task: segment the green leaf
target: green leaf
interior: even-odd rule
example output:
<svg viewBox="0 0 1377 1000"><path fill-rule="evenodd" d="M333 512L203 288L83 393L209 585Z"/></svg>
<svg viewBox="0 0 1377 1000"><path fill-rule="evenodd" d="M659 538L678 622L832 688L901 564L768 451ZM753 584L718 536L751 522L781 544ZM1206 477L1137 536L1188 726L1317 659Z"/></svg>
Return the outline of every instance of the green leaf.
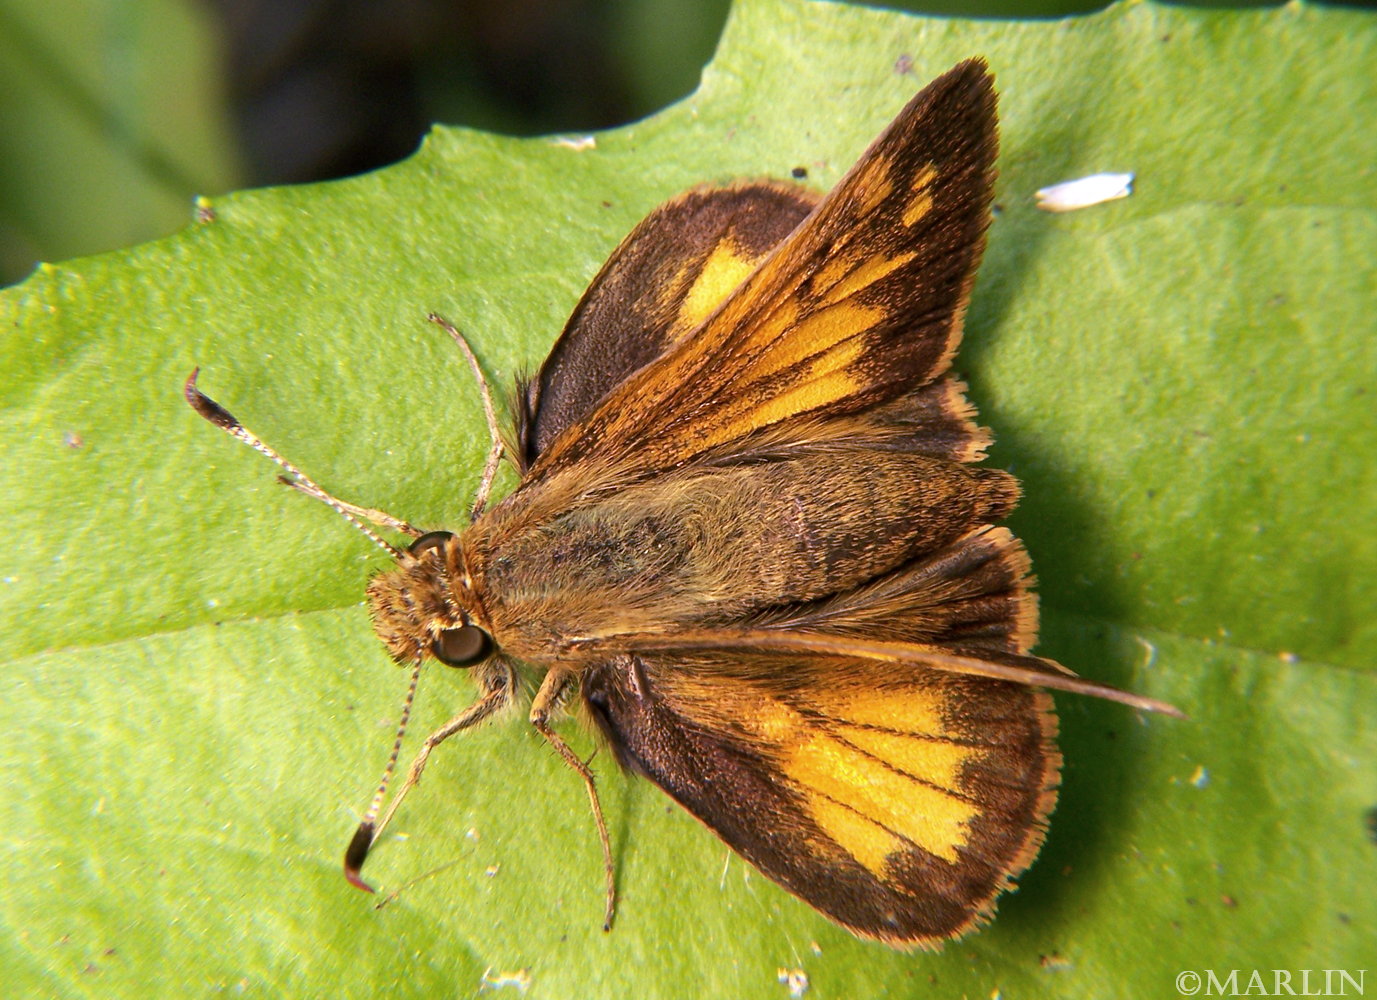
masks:
<svg viewBox="0 0 1377 1000"><path fill-rule="evenodd" d="M0 761L9 777L0 865L0 976L12 996L466 996L491 989L536 997L787 997L779 970L803 969L817 996L1174 996L1180 971L1293 970L1372 968L1377 876L1374 641L1377 637L1377 423L1372 418L1377 186L1370 125L1377 98L1377 18L1300 4L1246 15L1127 3L1090 18L1048 23L954 22L788 0L741 2L698 95L652 119L597 137L596 148L439 129L408 163L348 182L231 195L201 224L155 244L44 269L0 297L4 542ZM384 658L358 602L381 556L326 509L276 485L267 463L198 420L181 401L181 381L200 364L202 386L329 489L428 526L460 525L487 447L476 388L452 344L423 318L432 309L458 320L499 382L539 362L586 283L621 236L660 200L701 181L808 171L810 183L830 186L911 93L960 57L987 55L1001 84L1004 146L996 217L958 364L1028 496L1015 520L1042 577L1045 652L1088 675L1182 705L1191 721L1137 717L1119 706L1062 696L1064 791L1044 853L990 927L933 956L855 941L752 871L654 788L598 760L623 897L615 932L602 934L599 854L581 785L518 718L446 744L369 867L385 889L407 888L380 912L339 877L340 854L385 758L406 679ZM1105 169L1137 172L1132 198L1057 217L1032 209L1035 188ZM473 695L462 673L433 670L423 684L414 732L438 725Z"/></svg>

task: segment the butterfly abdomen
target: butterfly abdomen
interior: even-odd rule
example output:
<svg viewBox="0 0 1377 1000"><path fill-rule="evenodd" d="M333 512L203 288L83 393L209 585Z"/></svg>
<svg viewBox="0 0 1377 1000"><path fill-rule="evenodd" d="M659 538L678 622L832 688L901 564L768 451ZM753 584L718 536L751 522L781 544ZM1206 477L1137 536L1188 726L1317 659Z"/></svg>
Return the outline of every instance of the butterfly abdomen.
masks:
<svg viewBox="0 0 1377 1000"><path fill-rule="evenodd" d="M727 468L688 468L659 479L651 489L629 488L605 500L579 507L507 541L485 572L490 613L510 621L534 643L541 634L551 637L626 631L657 631L687 623L730 623L758 610L842 594L949 545L976 528L1007 515L1017 498L1017 484L1007 474L910 452L854 448L815 450L784 460Z"/></svg>

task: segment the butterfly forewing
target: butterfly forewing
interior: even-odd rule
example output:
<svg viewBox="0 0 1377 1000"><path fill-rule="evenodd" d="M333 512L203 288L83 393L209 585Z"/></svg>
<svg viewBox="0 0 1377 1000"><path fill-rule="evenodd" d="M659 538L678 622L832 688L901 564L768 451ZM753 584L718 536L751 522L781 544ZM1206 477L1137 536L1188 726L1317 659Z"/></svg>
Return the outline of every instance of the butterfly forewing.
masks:
<svg viewBox="0 0 1377 1000"><path fill-rule="evenodd" d="M1053 742L1056 726L1049 696L1033 688L842 658L774 656L736 652L665 657L625 655L586 675L585 696L624 764L648 776L771 878L853 932L894 944L932 946L989 917L993 900L1035 857L1052 804L1060 759Z"/></svg>
<svg viewBox="0 0 1377 1000"><path fill-rule="evenodd" d="M530 472L534 482L584 457L618 465L624 479L648 470L667 468L790 421L860 411L929 383L944 371L959 338L962 315L988 223L997 135L994 92L983 62L960 64L919 94L808 217L687 338L609 392L588 419L558 435Z"/></svg>

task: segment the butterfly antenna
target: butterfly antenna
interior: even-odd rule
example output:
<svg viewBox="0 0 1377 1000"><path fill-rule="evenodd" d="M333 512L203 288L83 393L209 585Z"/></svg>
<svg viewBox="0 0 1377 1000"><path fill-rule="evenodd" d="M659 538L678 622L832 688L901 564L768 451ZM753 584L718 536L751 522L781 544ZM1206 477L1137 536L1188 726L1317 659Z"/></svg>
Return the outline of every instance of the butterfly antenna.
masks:
<svg viewBox="0 0 1377 1000"><path fill-rule="evenodd" d="M419 655L415 660L394 743L381 780L368 809L359 825L346 850L344 868L346 879L357 888L371 893L376 891L361 878L361 870L379 830L377 819L382 807L391 778L395 770L417 690L423 659Z"/></svg>
<svg viewBox="0 0 1377 1000"><path fill-rule="evenodd" d="M258 437L246 428L226 409L200 391L196 385L199 368L195 368L184 385L184 396L193 409L205 419L268 458L284 470L291 478L282 481L302 492L325 503L396 560L402 558L402 552L363 523L358 514L366 516L377 514L386 519L386 523L410 534L420 534L413 527L379 512L368 511L337 499L316 484L303 472L267 445Z"/></svg>
<svg viewBox="0 0 1377 1000"><path fill-rule="evenodd" d="M435 313L429 313L427 319L447 331L464 354L473 372L480 389L484 411L490 435L491 447L470 513L470 520L476 520L486 506L504 447L489 386L476 356L463 334L451 323Z"/></svg>

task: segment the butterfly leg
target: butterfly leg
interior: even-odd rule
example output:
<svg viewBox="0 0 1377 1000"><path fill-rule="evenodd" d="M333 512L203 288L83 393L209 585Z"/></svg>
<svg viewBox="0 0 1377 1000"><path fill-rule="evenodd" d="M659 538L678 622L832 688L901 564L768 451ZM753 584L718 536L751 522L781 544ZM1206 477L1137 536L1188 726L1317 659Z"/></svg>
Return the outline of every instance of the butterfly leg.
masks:
<svg viewBox="0 0 1377 1000"><path fill-rule="evenodd" d="M373 891L359 878L359 872L372 846L392 818L410 790L418 784L429 757L435 748L450 737L484 721L511 703L516 689L516 678L513 668L501 657L488 660L483 673L476 678L483 692L478 700L427 737L409 768L405 781L393 797L380 822L375 825L371 820L385 790L386 777L373 807L357 831L346 852L345 870L350 882L369 891Z"/></svg>
<svg viewBox="0 0 1377 1000"><path fill-rule="evenodd" d="M591 805L603 854L606 883L604 930L610 931L615 909L615 873L609 836L593 773L587 763L580 759L562 738L549 726L549 720L573 691L577 683L577 675L572 671L554 668L545 678L533 701L530 716L531 725L549 742L569 767L579 774L585 784Z"/></svg>
<svg viewBox="0 0 1377 1000"><path fill-rule="evenodd" d="M489 387L476 356L465 338L457 328L436 313L430 313L428 319L449 333L466 357L480 388L485 416L490 434L491 447L470 513L470 519L474 520L483 512L490 494L492 485L504 448Z"/></svg>

